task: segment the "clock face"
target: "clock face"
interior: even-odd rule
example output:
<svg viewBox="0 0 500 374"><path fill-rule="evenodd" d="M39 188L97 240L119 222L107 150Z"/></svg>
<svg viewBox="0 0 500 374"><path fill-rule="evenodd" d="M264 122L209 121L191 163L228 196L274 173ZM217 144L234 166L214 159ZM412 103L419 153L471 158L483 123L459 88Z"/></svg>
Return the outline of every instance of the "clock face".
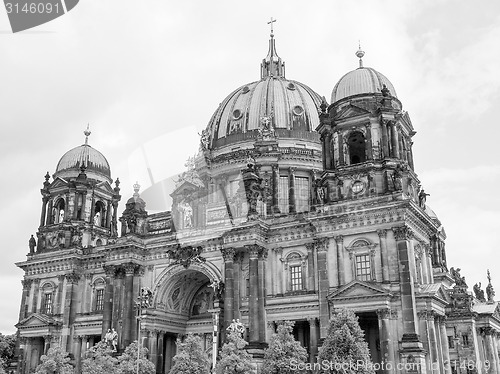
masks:
<svg viewBox="0 0 500 374"><path fill-rule="evenodd" d="M352 188L353 193L357 194L358 193L362 192L364 188L364 183L358 180L353 183L351 188Z"/></svg>

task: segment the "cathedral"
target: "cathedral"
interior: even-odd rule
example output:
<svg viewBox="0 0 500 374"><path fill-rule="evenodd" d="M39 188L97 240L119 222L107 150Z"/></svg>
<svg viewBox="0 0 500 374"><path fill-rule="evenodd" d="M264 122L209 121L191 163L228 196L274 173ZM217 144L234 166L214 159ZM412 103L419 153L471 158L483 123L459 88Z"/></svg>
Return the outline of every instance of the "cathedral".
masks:
<svg viewBox="0 0 500 374"><path fill-rule="evenodd" d="M118 179L112 179L111 168L104 155L89 144L90 131L85 131L85 143L64 153L52 174L46 173L41 190L42 199L39 230L30 238L27 259L16 264L24 273L18 328L18 373L32 373L49 347L60 346L68 352L79 374L85 351L113 332L118 353L136 339L146 348L158 374L169 373L176 350L176 339L188 333L199 334L210 357L223 343L227 327L237 319L243 324L249 351L259 371L264 351L280 320L294 321L294 337L307 349L310 364L316 362L318 351L327 334L331 312L344 307L356 313L378 373L500 374L500 313L490 281L485 296L479 284L471 291L459 270L447 264L444 227L427 202L413 162L414 127L392 83L384 74L364 65L362 48L357 51L352 70L341 77L332 89L330 102L304 84L287 78L271 32L267 56L260 63L260 80L239 86L221 102L201 135L199 151L175 183L171 211L148 213L146 194L135 184L122 212L118 208L123 192Z"/></svg>

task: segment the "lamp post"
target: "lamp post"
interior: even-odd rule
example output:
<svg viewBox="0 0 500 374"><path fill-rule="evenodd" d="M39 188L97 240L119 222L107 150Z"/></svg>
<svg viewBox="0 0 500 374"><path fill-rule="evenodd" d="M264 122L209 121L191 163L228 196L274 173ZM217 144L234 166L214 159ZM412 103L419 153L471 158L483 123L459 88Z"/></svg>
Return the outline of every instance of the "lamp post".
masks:
<svg viewBox="0 0 500 374"><path fill-rule="evenodd" d="M150 307L152 303L153 294L151 290L146 287L141 287L139 295L135 304L138 311L138 317L137 315L138 325L138 334L137 351L136 374L139 374L139 365L141 346L141 321L143 317L142 314L143 309L146 309Z"/></svg>

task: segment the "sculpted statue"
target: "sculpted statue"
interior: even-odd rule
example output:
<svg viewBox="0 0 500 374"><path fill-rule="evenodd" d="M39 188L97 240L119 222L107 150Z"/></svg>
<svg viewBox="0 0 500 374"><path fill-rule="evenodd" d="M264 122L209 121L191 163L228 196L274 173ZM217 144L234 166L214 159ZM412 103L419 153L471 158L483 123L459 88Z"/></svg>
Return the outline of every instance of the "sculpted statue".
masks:
<svg viewBox="0 0 500 374"><path fill-rule="evenodd" d="M94 225L99 226L100 224L100 212L97 212L94 216L93 221Z"/></svg>
<svg viewBox="0 0 500 374"><path fill-rule="evenodd" d="M106 333L104 338L107 345L111 348L112 346L112 339L113 341L112 333L111 329L108 329Z"/></svg>
<svg viewBox="0 0 500 374"><path fill-rule="evenodd" d="M473 289L475 296L479 301L483 302L487 301L485 299L484 292L481 288L481 282L477 283L473 286Z"/></svg>
<svg viewBox="0 0 500 374"><path fill-rule="evenodd" d="M31 235L31 238L29 240L29 244L30 254L33 254L35 252L36 242L36 241L33 235Z"/></svg>
<svg viewBox="0 0 500 374"><path fill-rule="evenodd" d="M236 332L242 335L244 334L245 330L245 326L241 323L239 319L233 319L231 324L228 326L227 331L232 332Z"/></svg>
<svg viewBox="0 0 500 374"><path fill-rule="evenodd" d="M426 193L425 192L423 189L419 192L418 199L419 197L419 206L423 209L425 209L426 201L426 197L431 195Z"/></svg>
<svg viewBox="0 0 500 374"><path fill-rule="evenodd" d="M460 273L461 269L460 268L454 269L452 266L450 269L450 273L454 280L455 284L456 287L460 287L467 288L467 285L465 281L465 277L461 276Z"/></svg>
<svg viewBox="0 0 500 374"><path fill-rule="evenodd" d="M488 300L488 302L490 302L494 301L495 292L490 282L486 288L486 292ZM484 295L483 296L484 298Z"/></svg>
<svg viewBox="0 0 500 374"><path fill-rule="evenodd" d="M118 334L114 328L113 327L111 334L110 339L111 337L111 342L113 349L113 351L117 351L118 338Z"/></svg>

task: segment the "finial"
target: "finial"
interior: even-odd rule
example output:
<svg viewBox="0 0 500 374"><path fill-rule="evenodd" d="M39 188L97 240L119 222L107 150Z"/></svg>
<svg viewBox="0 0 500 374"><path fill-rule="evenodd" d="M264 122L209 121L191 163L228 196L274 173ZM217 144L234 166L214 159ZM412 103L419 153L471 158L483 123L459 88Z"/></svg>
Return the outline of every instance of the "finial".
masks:
<svg viewBox="0 0 500 374"><path fill-rule="evenodd" d="M85 141L85 145L89 144L88 143L88 138L91 134L91 131L89 129L89 124L87 124L87 128L84 132L85 137L86 135Z"/></svg>
<svg viewBox="0 0 500 374"><path fill-rule="evenodd" d="M489 269L487 269L487 275L488 283L491 284L491 277Z"/></svg>
<svg viewBox="0 0 500 374"><path fill-rule="evenodd" d="M362 58L364 57L365 53L361 48L361 45L359 40L358 49L355 54L359 59L359 67L361 68L363 67L363 63Z"/></svg>
<svg viewBox="0 0 500 374"><path fill-rule="evenodd" d="M274 23L278 20L276 20L271 17L271 20L268 22L266 23L270 24L271 28L271 35L270 33L271 38L274 37L273 27L273 23Z"/></svg>
<svg viewBox="0 0 500 374"><path fill-rule="evenodd" d="M134 192L134 194L138 194L139 191L141 186L139 185L137 181L136 182L133 186Z"/></svg>

